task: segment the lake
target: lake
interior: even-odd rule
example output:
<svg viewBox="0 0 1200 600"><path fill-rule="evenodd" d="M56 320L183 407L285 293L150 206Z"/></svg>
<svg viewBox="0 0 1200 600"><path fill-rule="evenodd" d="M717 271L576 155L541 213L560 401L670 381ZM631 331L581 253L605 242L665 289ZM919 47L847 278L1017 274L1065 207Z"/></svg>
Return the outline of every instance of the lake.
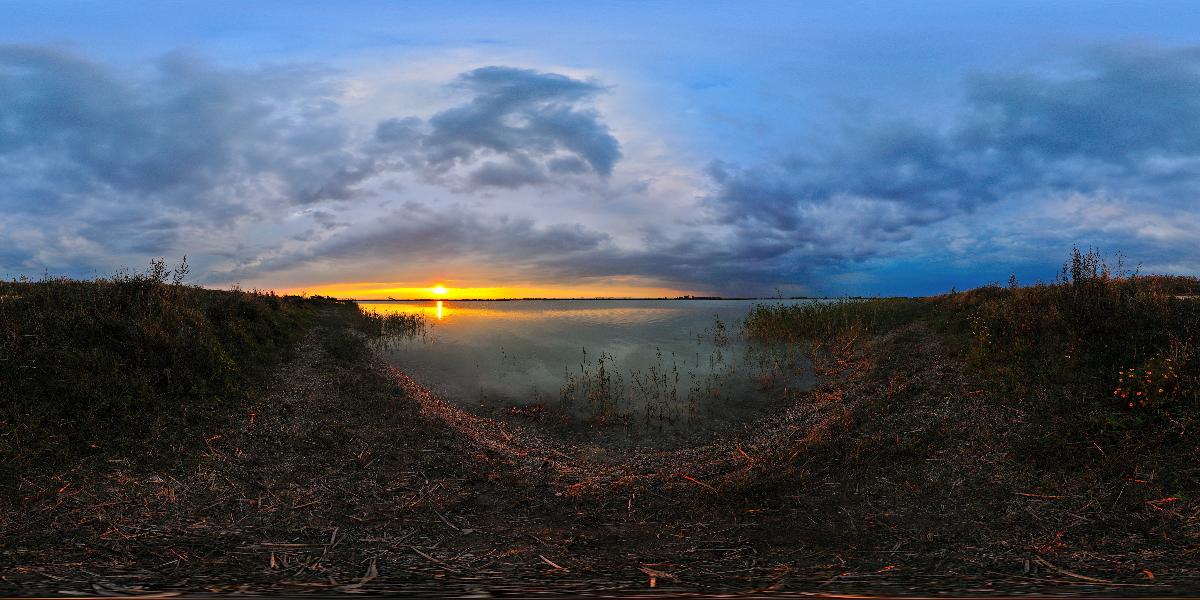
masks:
<svg viewBox="0 0 1200 600"><path fill-rule="evenodd" d="M475 412L577 431L600 432L611 439L615 430L634 440L652 436L656 444L673 439L680 442L727 429L779 403L782 391L799 389L810 384L799 357L782 355L786 350L746 342L740 325L755 304L805 302L796 300L517 300L513 301L359 302L364 309L384 313L420 313L430 325L424 335L393 342L383 353L388 360L430 390Z"/></svg>

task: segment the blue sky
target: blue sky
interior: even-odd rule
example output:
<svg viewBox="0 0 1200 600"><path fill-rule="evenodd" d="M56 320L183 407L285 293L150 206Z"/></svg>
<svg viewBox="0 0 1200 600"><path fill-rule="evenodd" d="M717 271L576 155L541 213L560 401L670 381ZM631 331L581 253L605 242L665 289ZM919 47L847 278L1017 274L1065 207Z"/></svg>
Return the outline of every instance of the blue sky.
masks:
<svg viewBox="0 0 1200 600"><path fill-rule="evenodd" d="M368 281L403 289L443 279L464 287L638 288L706 293L926 294L1008 279L1050 279L1073 244L1121 252L1148 272L1200 273L1200 33L1200 6L1194 3L1006 2L479 3L355 2L42 2L0 3L0 275L101 274L157 256L188 255L202 284L289 289Z"/></svg>

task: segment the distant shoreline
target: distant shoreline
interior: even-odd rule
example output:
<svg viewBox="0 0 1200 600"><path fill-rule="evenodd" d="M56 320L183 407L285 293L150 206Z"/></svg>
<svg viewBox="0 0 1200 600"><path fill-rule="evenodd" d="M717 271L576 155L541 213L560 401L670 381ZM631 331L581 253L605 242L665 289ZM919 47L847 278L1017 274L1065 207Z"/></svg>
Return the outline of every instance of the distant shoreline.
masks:
<svg viewBox="0 0 1200 600"><path fill-rule="evenodd" d="M393 298L379 299L341 298L338 300L358 302L414 302L437 301L472 302L548 301L665 301L728 300L742 301L749 300L836 300L841 299L862 300L892 298L905 298L898 296L894 297L868 296L806 297L808 296L780 297L697 297L594 297L560 298L531 297L519 298L417 298L397 299Z"/></svg>

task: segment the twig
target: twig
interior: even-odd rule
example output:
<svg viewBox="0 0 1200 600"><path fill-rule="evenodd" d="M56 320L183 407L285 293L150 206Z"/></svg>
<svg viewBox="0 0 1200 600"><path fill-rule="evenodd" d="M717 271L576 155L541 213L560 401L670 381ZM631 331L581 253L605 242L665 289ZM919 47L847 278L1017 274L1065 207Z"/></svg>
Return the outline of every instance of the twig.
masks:
<svg viewBox="0 0 1200 600"><path fill-rule="evenodd" d="M1043 566L1051 570L1064 575L1087 581L1108 584L1114 583L1113 581L1096 578L1076 573L1053 565L1041 557L1039 556L1034 556L1034 561Z"/></svg>
<svg viewBox="0 0 1200 600"><path fill-rule="evenodd" d="M439 519L449 527L457 531L461 532L462 530L449 521L446 517L436 510L432 511L437 515Z"/></svg>
<svg viewBox="0 0 1200 600"><path fill-rule="evenodd" d="M547 564L556 569L564 571L568 571L569 570L559 565L547 558L543 555L539 554L539 558Z"/></svg>
<svg viewBox="0 0 1200 600"><path fill-rule="evenodd" d="M426 559L430 561L443 566L450 570L456 570L450 565L445 562L430 555L424 552L417 547L412 545L407 546L421 556Z"/></svg>
<svg viewBox="0 0 1200 600"><path fill-rule="evenodd" d="M716 488L710 485L694 478L686 474L683 474L682 477L687 480L710 490L711 491L716 492Z"/></svg>

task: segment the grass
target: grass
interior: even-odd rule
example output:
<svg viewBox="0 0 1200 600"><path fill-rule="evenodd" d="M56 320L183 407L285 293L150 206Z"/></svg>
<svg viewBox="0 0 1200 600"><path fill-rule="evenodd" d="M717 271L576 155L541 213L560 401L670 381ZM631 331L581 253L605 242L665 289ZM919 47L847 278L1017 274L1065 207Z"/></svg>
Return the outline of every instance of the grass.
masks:
<svg viewBox="0 0 1200 600"><path fill-rule="evenodd" d="M1200 372L1200 303L1190 297L1200 292L1200 279L1178 276L1141 276L1105 264L1096 251L1081 252L1075 248L1055 282L1020 287L1014 279L1007 288L996 285L924 299L849 300L793 305L758 305L747 318L746 331L751 338L769 341L827 344L837 338L886 334L920 321L933 330L942 344L961 351L975 374L985 379L991 388L1016 398L1043 397L1065 410L1091 414L1194 417Z"/></svg>
<svg viewBox="0 0 1200 600"><path fill-rule="evenodd" d="M795 382L791 372L798 366L788 348L778 344L733 345L734 340L741 341L741 332L733 330L715 314L712 325L696 335L695 353L691 356L664 355L661 348L655 347L654 360L646 364L644 369L624 366L611 354L602 352L591 362L585 347L577 371L566 369L559 392L559 402L566 415L581 415L587 424L620 426L639 436L649 431L673 428L706 427L730 423L730 410L734 403L755 404L754 394ZM719 416L702 415L702 408L715 409Z"/></svg>
<svg viewBox="0 0 1200 600"><path fill-rule="evenodd" d="M6 481L31 465L47 470L96 453L124 456L138 461L173 460L186 448L203 447L205 433L238 412L254 389L266 381L318 318L331 311L343 314L361 334L377 339L416 326L405 319L358 313L353 305L322 297L278 296L269 292L212 290L183 284L187 259L171 272L160 259L144 272L126 272L86 282L56 277L0 282L0 472ZM365 345L357 338L339 346L348 358L361 357Z"/></svg>
<svg viewBox="0 0 1200 600"><path fill-rule="evenodd" d="M745 323L747 337L761 341L796 342L826 338L851 332L875 334L890 330L928 311L929 306L920 300L903 298L887 298L868 300L847 299L831 301L819 301L796 304L758 304L751 311Z"/></svg>
<svg viewBox="0 0 1200 600"><path fill-rule="evenodd" d="M1200 281L1194 278L1145 276L1121 273L1105 265L1094 251L1083 254L1076 250L1055 283L1003 288L992 286L936 299L932 303L951 317L954 332L964 339L972 366L995 386L1023 397L1043 393L1062 410L1095 416L1133 415L1144 421L1166 418L1194 419L1197 408L1197 385L1200 381L1200 302L1183 296L1200 289Z"/></svg>
<svg viewBox="0 0 1200 600"><path fill-rule="evenodd" d="M813 363L830 385L805 400L835 407L800 441L779 441L780 450L760 458L764 472L746 483L746 490L789 490L821 477L854 483L864 495L886 498L901 492L897 513L920 514L922 505L942 501L951 490L957 509L940 517L984 524L971 531L942 527L943 538L988 547L1017 548L1035 555L1102 553L1115 563L1131 563L1185 541L1200 490L1198 418L1200 406L1200 300L1191 298L1200 287L1198 278L1139 275L1104 263L1097 252L1074 250L1054 282L1028 285L991 286L924 299L851 301L792 307L762 307L752 314L746 329L758 336L821 349ZM1030 502L1042 502L1030 520ZM852 364L853 369L827 367L832 363Z"/></svg>
<svg viewBox="0 0 1200 600"><path fill-rule="evenodd" d="M887 593L1176 593L1196 590L1196 524L1200 522L1200 436L1196 435L1198 300L1187 299L1200 280L1121 273L1089 253L1073 253L1059 279L1048 284L996 286L924 299L880 299L754 309L745 334L790 350L782 362L742 367L775 373L810 367L819 380L776 413L705 444L614 451L480 416L443 401L380 362L359 360L392 335L419 335L422 321L360 313L352 304L175 286L161 272L90 282L16 282L0 288L4 431L19 436L18 458L31 468L11 511L0 513L14 567L4 580L52 590L96 590L96 579L161 588L235 590L234 583L289 590L414 590L413 585L549 589L574 576L579 588L644 589L647 564L680 578L659 586ZM80 461L65 475L29 457L108 451L106 446L181 448L197 460L139 470L107 460ZM622 386L607 357L582 364L574 401L604 405ZM665 356L655 368L625 383L658 402L679 383ZM313 327L278 381L264 374ZM34 379L28 367L51 368L67 381ZM242 420L210 429L202 424L222 414ZM245 421L245 409L258 410L258 423Z"/></svg>
<svg viewBox="0 0 1200 600"><path fill-rule="evenodd" d="M398 340L425 335L430 327L427 320L422 314L384 313L358 307L356 311L343 311L340 322L341 326L332 328L328 332L329 339L326 344L327 351L331 356L345 364L368 360L373 349L378 350L385 349Z"/></svg>

